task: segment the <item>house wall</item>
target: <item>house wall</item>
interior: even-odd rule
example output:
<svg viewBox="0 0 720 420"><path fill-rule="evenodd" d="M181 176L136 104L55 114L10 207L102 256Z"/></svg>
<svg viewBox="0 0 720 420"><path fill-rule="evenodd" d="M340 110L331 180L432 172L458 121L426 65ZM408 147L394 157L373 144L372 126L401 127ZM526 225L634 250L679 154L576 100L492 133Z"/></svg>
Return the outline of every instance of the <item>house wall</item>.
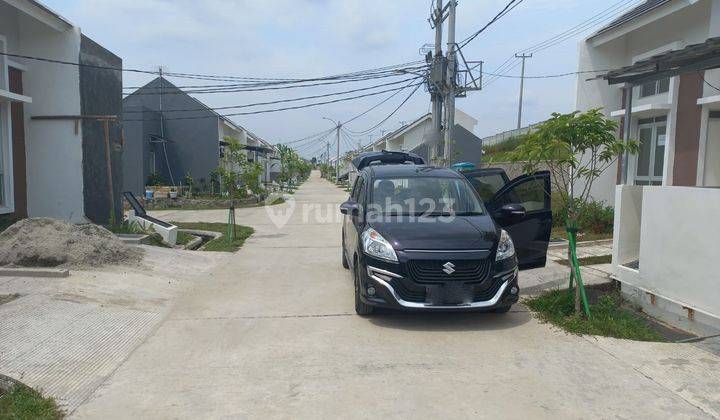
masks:
<svg viewBox="0 0 720 420"><path fill-rule="evenodd" d="M87 221L84 216L82 130L81 126L76 133L74 121L52 121L30 120L34 116L65 115L81 115L78 67L35 61L22 63L29 67L23 76L25 95L32 97L32 103L24 105L26 158L27 166L27 214L32 217L51 217L77 222ZM77 62L80 52L80 29L73 28L59 32L22 13L16 13L17 18L0 24L3 31L16 34L14 42L8 44L8 52L73 62ZM7 9L0 10L0 16L6 16Z"/></svg>
<svg viewBox="0 0 720 420"><path fill-rule="evenodd" d="M178 89L165 80L163 84L162 106L164 115L164 136L169 142L164 146L160 143L155 143L153 147L155 151L157 172L170 183L170 171L176 184L180 184L188 172L195 180L202 178L209 180L211 171L219 166L219 142L220 135L217 115L208 110L173 112L173 110L198 109L204 107L201 103ZM135 112L140 107L155 111L160 109L159 79L155 80L124 99L125 123L139 122L142 118ZM125 133L125 142L140 144L150 139L137 137L138 129ZM167 150L167 158L170 170L166 161L165 150ZM160 135L158 124L158 132L152 134ZM146 118L155 119L147 114Z"/></svg>
<svg viewBox="0 0 720 420"><path fill-rule="evenodd" d="M119 119L109 123L109 133L111 176L113 190L109 193L108 168L105 139L104 122L86 119L82 123L82 135L84 202L85 215L95 223L107 224L111 217L118 219L122 214L122 164L121 123ZM108 115L120 118L122 113L122 72L88 67L80 67L81 115ZM81 36L80 63L95 66L122 68L122 60L89 38ZM110 194L112 194L114 206L111 213Z"/></svg>
<svg viewBox="0 0 720 420"><path fill-rule="evenodd" d="M124 110L142 111L138 113L123 114L124 144L122 158L122 191L131 191L137 196L143 196L146 181L153 171L153 152L157 146L149 143L150 135L159 133L159 114L146 108L127 106ZM162 157L162 149L160 148L155 157L158 159ZM156 167L160 167L163 162L155 162Z"/></svg>
<svg viewBox="0 0 720 420"><path fill-rule="evenodd" d="M717 240L720 236L720 221L717 217L717 213L720 208L720 189L705 189L682 187L672 188L646 188L643 195L639 279L636 285L688 306L708 313L720 320L720 274L714 265L707 262L716 260L717 250ZM697 231L699 220L703 221L702 232ZM688 205L688 203L703 203L700 205Z"/></svg>

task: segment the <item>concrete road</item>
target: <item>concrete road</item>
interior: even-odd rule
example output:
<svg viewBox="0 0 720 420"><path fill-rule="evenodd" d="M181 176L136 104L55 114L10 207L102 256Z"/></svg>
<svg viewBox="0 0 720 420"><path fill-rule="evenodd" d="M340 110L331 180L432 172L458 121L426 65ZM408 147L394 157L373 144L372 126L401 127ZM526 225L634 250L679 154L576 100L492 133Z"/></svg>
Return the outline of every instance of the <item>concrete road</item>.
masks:
<svg viewBox="0 0 720 420"><path fill-rule="evenodd" d="M315 175L294 194L294 202L268 208L277 213L294 208L287 225L277 228L263 207L238 211L238 222L256 227L256 233L239 252L180 299L163 323L73 415L79 418L447 418L499 417L504 418L700 418L716 416L720 410L717 377L707 371L717 367L718 359L693 347L682 347L682 354L672 358L681 347L570 336L537 321L520 306L509 314L418 314L382 313L366 319L354 315L351 277L340 265L340 222L334 215L347 194ZM227 218L223 211L189 212L160 212L165 219L223 221ZM302 214L306 205L311 205L322 220Z"/></svg>

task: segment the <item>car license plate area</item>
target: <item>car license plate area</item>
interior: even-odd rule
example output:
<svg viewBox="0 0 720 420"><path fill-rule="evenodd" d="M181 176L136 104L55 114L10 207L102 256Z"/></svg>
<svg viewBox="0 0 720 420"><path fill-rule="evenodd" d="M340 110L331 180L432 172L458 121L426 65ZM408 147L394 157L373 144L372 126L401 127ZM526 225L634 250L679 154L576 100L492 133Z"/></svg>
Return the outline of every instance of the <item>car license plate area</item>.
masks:
<svg viewBox="0 0 720 420"><path fill-rule="evenodd" d="M449 282L442 285L437 285L427 286L427 302L432 305L459 305L470 304L472 301L472 288L461 283L453 283Z"/></svg>

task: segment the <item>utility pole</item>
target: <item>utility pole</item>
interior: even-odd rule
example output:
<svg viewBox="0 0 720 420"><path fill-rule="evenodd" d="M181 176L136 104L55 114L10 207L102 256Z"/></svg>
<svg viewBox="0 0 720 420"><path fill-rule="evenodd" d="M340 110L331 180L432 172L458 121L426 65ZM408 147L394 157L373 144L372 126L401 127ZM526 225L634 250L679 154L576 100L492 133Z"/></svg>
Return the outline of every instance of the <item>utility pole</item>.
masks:
<svg viewBox="0 0 720 420"><path fill-rule="evenodd" d="M442 0L436 0L434 12L431 18L435 31L435 45L430 81L432 108L431 120L432 122L432 129L430 142L432 146L430 154L431 157L435 155L436 146L442 135L442 121L443 99L442 89L445 60L442 50L443 7Z"/></svg>
<svg viewBox="0 0 720 420"><path fill-rule="evenodd" d="M330 153L329 151L330 143L328 142L326 142L326 162L329 166L330 161L329 154Z"/></svg>
<svg viewBox="0 0 720 420"><path fill-rule="evenodd" d="M522 128L522 117L523 95L524 86L525 70L525 60L528 58L532 58L532 54L515 54L515 57L522 59L520 89L519 103L518 116L517 129Z"/></svg>
<svg viewBox="0 0 720 420"><path fill-rule="evenodd" d="M336 158L335 167L336 175L336 179L338 179L340 174L339 173L340 150L340 130L342 126L342 122L338 121L337 122L332 119L326 117L322 117L322 118L332 122L336 125Z"/></svg>
<svg viewBox="0 0 720 420"><path fill-rule="evenodd" d="M167 168L170 179L173 186L175 186L175 183L171 168L170 167L169 159L167 151L167 142L164 135L164 126L163 103L163 67L159 65L159 109L160 135Z"/></svg>
<svg viewBox="0 0 720 420"><path fill-rule="evenodd" d="M447 46L448 50L447 65L447 74L445 102L446 119L444 153L444 159L447 165L451 164L454 135L455 115L456 77L456 72L457 68L455 35L456 17L456 0L450 0L449 4L448 25L448 35Z"/></svg>

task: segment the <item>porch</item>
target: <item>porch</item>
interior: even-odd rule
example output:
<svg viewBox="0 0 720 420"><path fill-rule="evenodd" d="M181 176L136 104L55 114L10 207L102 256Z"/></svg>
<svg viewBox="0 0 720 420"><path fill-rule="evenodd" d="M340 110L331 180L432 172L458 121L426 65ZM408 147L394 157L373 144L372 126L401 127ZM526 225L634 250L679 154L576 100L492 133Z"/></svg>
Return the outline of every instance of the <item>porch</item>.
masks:
<svg viewBox="0 0 720 420"><path fill-rule="evenodd" d="M649 314L670 324L701 335L717 334L720 329L720 271L717 266L720 244L720 160L720 101L716 100L720 91L714 84L720 64L720 39L712 38L703 43L653 56L601 76L611 84L624 84L624 108L611 114L623 118L623 135L626 140L635 139L640 142L640 153L635 156L623 155L618 175L620 185L616 185L612 269L614 278L620 282L623 294ZM637 91L655 85L657 93L637 104L632 103L640 96Z"/></svg>

